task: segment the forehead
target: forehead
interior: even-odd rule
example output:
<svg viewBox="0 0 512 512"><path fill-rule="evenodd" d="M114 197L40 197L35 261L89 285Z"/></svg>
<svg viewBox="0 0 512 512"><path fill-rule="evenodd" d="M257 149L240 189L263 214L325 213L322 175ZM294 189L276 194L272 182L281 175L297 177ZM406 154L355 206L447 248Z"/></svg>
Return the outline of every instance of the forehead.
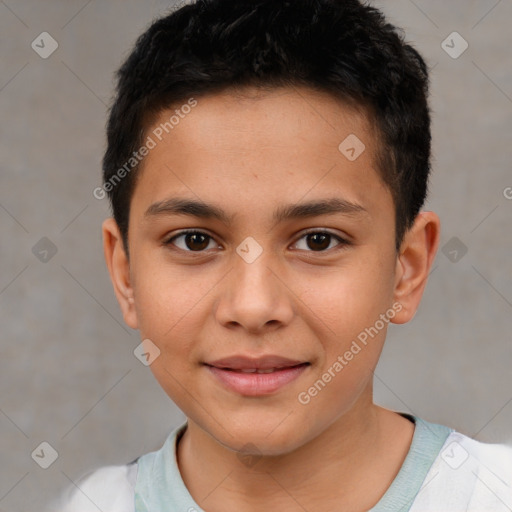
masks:
<svg viewBox="0 0 512 512"><path fill-rule="evenodd" d="M144 159L132 203L145 203L163 201L173 194L204 199L213 195L225 203L254 211L255 204L272 203L298 201L302 196L312 199L337 192L347 201L358 204L379 200L378 195L389 195L374 164L374 156L377 145L371 124L363 108L358 109L342 102L329 94L298 87L283 88L263 91L255 88L246 88L241 91L228 90L195 98L195 106L189 109L190 101L185 101L161 112L148 129L145 135L153 140L154 146Z"/></svg>
<svg viewBox="0 0 512 512"><path fill-rule="evenodd" d="M307 149L314 145L320 144L320 148L330 146L350 131L357 133L364 141L369 153L373 154L376 143L373 124L368 117L368 112L365 107L338 99L330 94L305 87L292 86L269 89L246 87L239 89L227 89L217 93L203 95L194 100L198 105L192 109L188 108L189 100L176 103L170 108L161 112L148 130L148 134L156 135L157 139L163 138L170 143L173 139L187 144L187 147L199 146L203 149L236 149L247 152L254 148L261 149L263 144L270 146L279 145L292 146L295 141L304 141L303 149Z"/></svg>

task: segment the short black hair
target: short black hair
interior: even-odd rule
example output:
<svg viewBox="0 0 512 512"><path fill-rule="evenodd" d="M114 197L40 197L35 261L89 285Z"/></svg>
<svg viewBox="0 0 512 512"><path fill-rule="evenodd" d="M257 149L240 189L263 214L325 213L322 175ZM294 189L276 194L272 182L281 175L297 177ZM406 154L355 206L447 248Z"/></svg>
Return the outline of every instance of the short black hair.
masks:
<svg viewBox="0 0 512 512"><path fill-rule="evenodd" d="M418 51L404 41L403 30L389 23L379 10L359 0L196 0L151 23L149 27L138 39L133 50L117 72L117 87L107 126L107 147L103 160L104 189L108 192L114 218L119 227L127 255L130 205L140 164L133 156L144 143L146 132L161 111L192 97L249 86L268 88L287 86L304 86L329 93L346 103L363 107L370 125L377 134L375 164L381 177L391 191L395 208L396 249L399 249L405 232L411 227L426 198L430 171L430 111L428 103L429 76L427 66Z"/></svg>

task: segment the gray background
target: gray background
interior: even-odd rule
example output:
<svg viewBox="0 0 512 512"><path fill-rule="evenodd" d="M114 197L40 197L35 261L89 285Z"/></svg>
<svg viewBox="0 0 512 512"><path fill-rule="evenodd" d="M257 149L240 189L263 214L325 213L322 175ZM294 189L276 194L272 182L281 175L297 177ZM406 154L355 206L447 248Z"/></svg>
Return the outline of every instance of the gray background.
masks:
<svg viewBox="0 0 512 512"><path fill-rule="evenodd" d="M137 37L154 17L163 14L172 3L162 1L0 0L0 214L1 244L0 303L2 323L0 421L1 452L0 481L0 509L15 511L34 510L66 486L100 464L125 463L160 446L169 431L185 418L132 353L139 342L138 333L124 326L103 259L100 224L109 213L106 200L96 200L91 193L99 183L106 111L113 91L113 74ZM433 116L433 174L429 207L442 217L444 253L439 253L419 312L410 324L392 327L376 375L376 402L393 409L410 412L486 441L512 443L512 346L510 342L512 305L511 232L512 201L503 194L512 186L512 30L512 1L392 0L376 2L433 66L431 92ZM48 441L60 454L50 469L39 468L30 455L42 441ZM452 31L458 31L470 46L457 60L449 56L440 45ZM42 59L31 47L31 42L45 30L60 44L50 58ZM46 263L36 258L31 249L46 236L58 250Z"/></svg>

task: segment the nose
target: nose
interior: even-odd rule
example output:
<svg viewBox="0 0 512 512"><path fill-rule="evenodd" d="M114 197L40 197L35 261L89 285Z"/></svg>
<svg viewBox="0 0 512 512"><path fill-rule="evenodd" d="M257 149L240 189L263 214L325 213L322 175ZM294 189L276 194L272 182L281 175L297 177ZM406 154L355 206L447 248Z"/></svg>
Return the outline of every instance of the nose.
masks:
<svg viewBox="0 0 512 512"><path fill-rule="evenodd" d="M293 301L293 293L290 289L283 272L272 259L271 250L264 250L256 260L249 263L237 255L234 256L234 267L228 274L219 290L216 312L217 321L225 327L232 329L239 328L253 334L263 334L289 324L294 316Z"/></svg>

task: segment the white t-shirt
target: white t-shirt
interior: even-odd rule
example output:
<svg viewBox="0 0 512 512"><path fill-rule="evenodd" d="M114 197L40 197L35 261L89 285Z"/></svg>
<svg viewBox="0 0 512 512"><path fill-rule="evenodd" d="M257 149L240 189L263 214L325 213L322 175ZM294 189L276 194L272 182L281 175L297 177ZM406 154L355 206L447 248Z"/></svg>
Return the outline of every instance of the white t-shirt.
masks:
<svg viewBox="0 0 512 512"><path fill-rule="evenodd" d="M384 495L370 512L512 512L512 448L506 445L482 443L443 426L427 422L417 417L401 413L416 424L410 449L398 474ZM48 511L57 512L175 512L205 512L192 498L181 477L176 458L176 445L187 426L186 422L171 432L161 449L144 455L131 464L118 466L107 466L96 470L72 486Z"/></svg>

